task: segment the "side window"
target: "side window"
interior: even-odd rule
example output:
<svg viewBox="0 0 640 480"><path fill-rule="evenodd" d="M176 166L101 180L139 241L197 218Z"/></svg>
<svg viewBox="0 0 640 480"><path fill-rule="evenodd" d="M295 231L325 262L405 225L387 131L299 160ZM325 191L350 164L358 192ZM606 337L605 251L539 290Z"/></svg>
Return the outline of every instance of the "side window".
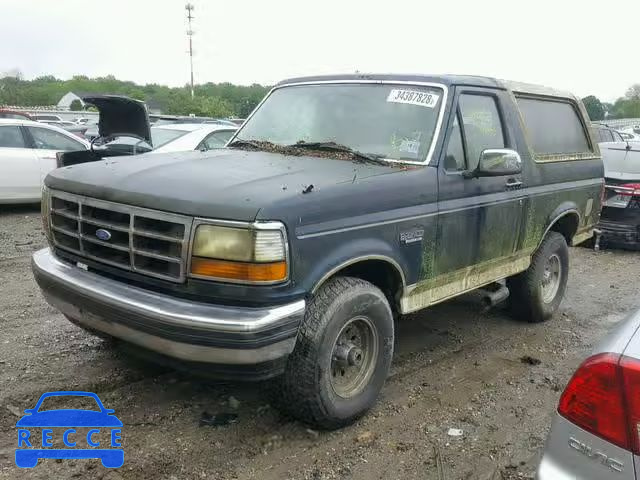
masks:
<svg viewBox="0 0 640 480"><path fill-rule="evenodd" d="M228 131L220 131L214 132L208 135L201 143L197 149L204 150L208 150L220 148L224 147L224 146L231 137L235 131L230 130Z"/></svg>
<svg viewBox="0 0 640 480"><path fill-rule="evenodd" d="M0 148L26 148L26 144L21 130L19 126L0 126Z"/></svg>
<svg viewBox="0 0 640 480"><path fill-rule="evenodd" d="M605 129L603 132L603 138L605 138L604 142L605 141L607 142L611 142L615 141L613 134L611 130Z"/></svg>
<svg viewBox="0 0 640 480"><path fill-rule="evenodd" d="M445 169L451 171L462 171L466 170L466 163L464 154L464 150L461 131L459 121L459 113L456 114L452 127L451 135L448 144L445 159Z"/></svg>
<svg viewBox="0 0 640 480"><path fill-rule="evenodd" d="M595 136L597 142L600 143L604 141L603 138L602 128L597 127L593 127L593 132Z"/></svg>
<svg viewBox="0 0 640 480"><path fill-rule="evenodd" d="M604 128L597 127L593 130L595 130L596 138L599 143L607 142L611 142L614 141L614 138L611 130Z"/></svg>
<svg viewBox="0 0 640 480"><path fill-rule="evenodd" d="M521 112L532 149L538 155L562 155L582 153L590 153L591 151L586 131L574 105L567 100L552 100L539 98L517 97L518 106Z"/></svg>
<svg viewBox="0 0 640 480"><path fill-rule="evenodd" d="M33 127L29 127L29 131L33 137L35 142L36 148L40 149L64 151L82 150L84 147L81 143L74 140L65 135L55 131L43 128Z"/></svg>
<svg viewBox="0 0 640 480"><path fill-rule="evenodd" d="M620 134L620 133L616 131L612 131L612 132L614 139L615 142L623 142L624 140Z"/></svg>
<svg viewBox="0 0 640 480"><path fill-rule="evenodd" d="M462 94L459 100L459 107L462 121L468 161L468 167L470 170L475 169L479 161L481 152L486 149L497 148L505 148L505 143L502 125L495 97L483 95Z"/></svg>

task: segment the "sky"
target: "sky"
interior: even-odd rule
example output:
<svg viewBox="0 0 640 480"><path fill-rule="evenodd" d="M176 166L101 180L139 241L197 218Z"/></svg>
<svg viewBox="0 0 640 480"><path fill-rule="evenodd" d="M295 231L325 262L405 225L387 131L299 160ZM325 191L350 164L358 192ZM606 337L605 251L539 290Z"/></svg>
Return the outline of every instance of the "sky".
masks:
<svg viewBox="0 0 640 480"><path fill-rule="evenodd" d="M253 0L236 1L190 0L194 5L194 66L196 83L219 82L272 84L284 78L313 74L362 72L375 73L451 73L483 75L541 84L571 91L580 96L593 94L608 102L622 96L630 85L640 82L640 33L640 0L619 0L610 3L591 0L396 0L392 2L369 0ZM112 75L121 80L179 86L189 82L188 48L185 0L0 0L0 73L18 69L28 79L47 74L66 79L74 75L101 76Z"/></svg>

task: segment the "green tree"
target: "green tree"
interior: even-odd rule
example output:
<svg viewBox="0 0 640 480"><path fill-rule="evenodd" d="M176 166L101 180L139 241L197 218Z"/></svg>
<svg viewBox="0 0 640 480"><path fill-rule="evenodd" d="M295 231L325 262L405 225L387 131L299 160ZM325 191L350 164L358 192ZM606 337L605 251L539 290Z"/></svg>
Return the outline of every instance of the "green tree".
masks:
<svg viewBox="0 0 640 480"><path fill-rule="evenodd" d="M625 97L630 100L640 100L640 84L633 84L627 91Z"/></svg>
<svg viewBox="0 0 640 480"><path fill-rule="evenodd" d="M640 118L640 98L634 99L635 98L630 99L622 97L615 102L613 106L612 118Z"/></svg>
<svg viewBox="0 0 640 480"><path fill-rule="evenodd" d="M117 80L113 75L95 78L90 78L83 75L77 75L67 80L58 79L50 75L44 75L31 80L24 80L18 71L10 71L0 77L0 105L45 106L56 105L62 96L69 92L84 92L96 94L115 94L124 95L147 102L151 100L160 107L162 112L167 114L186 115L192 114L202 116L225 117L233 116L246 117L255 107L268 91L268 87L256 84L248 86L235 85L228 83L208 83L195 86L195 98L191 99L190 90L187 86L172 88L157 84L138 85L133 82Z"/></svg>
<svg viewBox="0 0 640 480"><path fill-rule="evenodd" d="M605 110L604 106L600 100L596 97L593 94L582 99L584 105L592 121L599 121L604 119L605 115Z"/></svg>
<svg viewBox="0 0 640 480"><path fill-rule="evenodd" d="M83 106L81 101L79 99L75 99L71 102L70 106L70 110L73 111L79 111L83 110Z"/></svg>

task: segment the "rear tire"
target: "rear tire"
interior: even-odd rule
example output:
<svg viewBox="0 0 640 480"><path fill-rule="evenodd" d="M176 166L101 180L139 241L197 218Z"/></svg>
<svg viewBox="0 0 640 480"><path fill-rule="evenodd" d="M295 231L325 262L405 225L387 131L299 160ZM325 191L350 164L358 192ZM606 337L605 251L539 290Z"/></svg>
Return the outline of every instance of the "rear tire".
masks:
<svg viewBox="0 0 640 480"><path fill-rule="evenodd" d="M538 323L550 319L559 307L564 295L568 278L569 266L568 247L565 239L560 233L552 231L547 233L540 246L533 256L531 264L527 270L508 279L507 284L510 291L509 301L512 312L516 318L525 320L532 323Z"/></svg>
<svg viewBox="0 0 640 480"><path fill-rule="evenodd" d="M300 421L322 429L335 429L351 423L364 414L376 401L388 374L392 360L394 335L393 315L387 299L380 289L361 279L349 277L336 277L323 285L310 301L299 330L296 347L288 359L284 375L276 380L272 392L276 406Z"/></svg>

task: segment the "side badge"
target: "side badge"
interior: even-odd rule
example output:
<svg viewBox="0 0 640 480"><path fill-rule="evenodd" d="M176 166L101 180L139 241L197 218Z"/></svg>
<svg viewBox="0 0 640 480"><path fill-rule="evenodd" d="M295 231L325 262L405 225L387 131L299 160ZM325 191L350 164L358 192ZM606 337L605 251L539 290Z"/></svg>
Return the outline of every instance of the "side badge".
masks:
<svg viewBox="0 0 640 480"><path fill-rule="evenodd" d="M424 229L414 229L408 231L400 232L400 242L404 244L410 244L422 241L424 236Z"/></svg>

